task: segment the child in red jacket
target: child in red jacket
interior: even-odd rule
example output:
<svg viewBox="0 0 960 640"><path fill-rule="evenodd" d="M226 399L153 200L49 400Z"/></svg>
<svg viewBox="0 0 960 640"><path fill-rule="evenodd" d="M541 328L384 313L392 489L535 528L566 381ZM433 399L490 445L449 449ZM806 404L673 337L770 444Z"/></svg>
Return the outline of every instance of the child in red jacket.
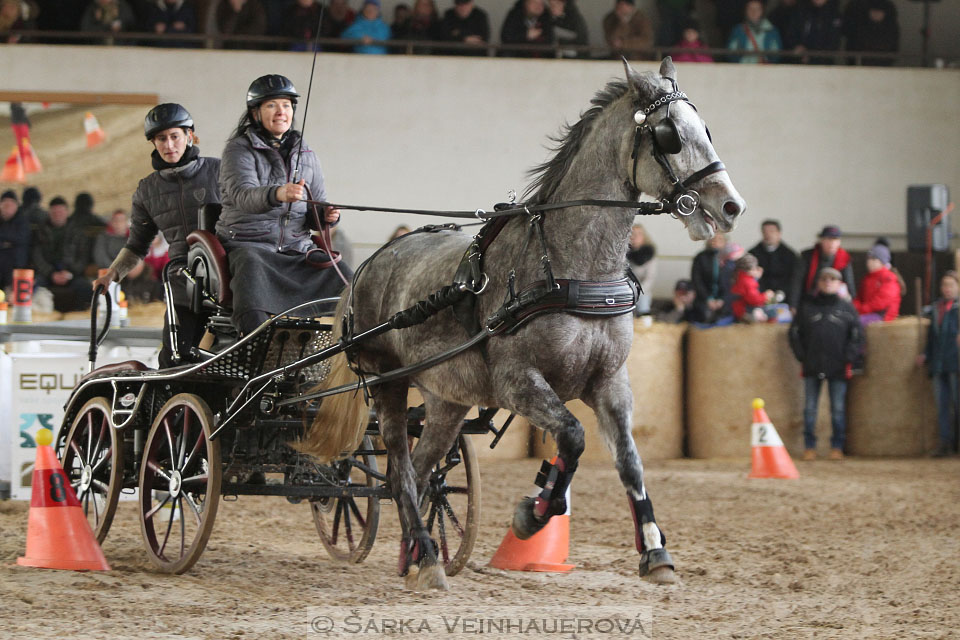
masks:
<svg viewBox="0 0 960 640"><path fill-rule="evenodd" d="M759 279L763 273L763 269L758 264L757 258L752 254L747 253L736 261L736 275L734 283L731 288L732 300L731 306L735 320L739 322L767 322L769 318L763 307L774 300L774 291L759 292Z"/></svg>
<svg viewBox="0 0 960 640"><path fill-rule="evenodd" d="M879 321L891 321L898 317L902 294L901 284L897 274L890 269L891 256L889 248L882 244L877 244L867 253L867 272L858 288L857 296L852 303L861 317L861 324L865 325Z"/></svg>

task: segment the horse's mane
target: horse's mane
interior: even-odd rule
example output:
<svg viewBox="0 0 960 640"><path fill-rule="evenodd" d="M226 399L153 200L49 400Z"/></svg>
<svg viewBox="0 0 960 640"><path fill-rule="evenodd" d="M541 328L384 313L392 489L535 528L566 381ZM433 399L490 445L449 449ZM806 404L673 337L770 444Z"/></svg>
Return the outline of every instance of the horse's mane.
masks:
<svg viewBox="0 0 960 640"><path fill-rule="evenodd" d="M523 199L527 200L530 195L535 193L533 201L537 203L543 203L552 195L567 172L574 157L579 150L586 135L595 121L605 108L624 95L631 89L625 81L615 80L610 82L591 99L592 107L582 114L580 120L572 125L564 125L559 135L550 138L557 145L552 149L555 153L549 160L529 170L528 175L534 178L524 193Z"/></svg>

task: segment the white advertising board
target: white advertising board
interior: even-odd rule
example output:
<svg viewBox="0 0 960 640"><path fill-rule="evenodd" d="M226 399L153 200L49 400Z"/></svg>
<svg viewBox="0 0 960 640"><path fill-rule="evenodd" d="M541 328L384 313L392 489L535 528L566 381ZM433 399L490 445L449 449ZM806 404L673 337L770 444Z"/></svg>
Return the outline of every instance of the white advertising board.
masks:
<svg viewBox="0 0 960 640"><path fill-rule="evenodd" d="M0 354L0 481L10 481L10 498L20 500L29 500L31 496L31 480L36 451L36 433L41 428L48 428L54 432L55 442L64 414L64 406L71 392L88 368L87 355L75 352L48 352ZM156 366L156 349L127 347L116 347L97 359L97 366L137 358L152 368ZM52 345L45 343L43 351L50 349Z"/></svg>

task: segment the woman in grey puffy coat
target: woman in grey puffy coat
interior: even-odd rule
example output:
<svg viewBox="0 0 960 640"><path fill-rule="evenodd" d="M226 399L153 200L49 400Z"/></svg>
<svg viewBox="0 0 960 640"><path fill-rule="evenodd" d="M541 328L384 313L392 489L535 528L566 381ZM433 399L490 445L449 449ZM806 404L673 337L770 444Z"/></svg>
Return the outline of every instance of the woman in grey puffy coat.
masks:
<svg viewBox="0 0 960 640"><path fill-rule="evenodd" d="M195 141L193 118L185 108L175 103L165 103L152 108L145 117L144 134L153 145L152 164L155 171L140 181L132 200L130 231L127 242L105 274L94 281L93 286L107 286L114 281L118 282L140 266L158 232L163 234L169 246L170 263L185 262L188 250L186 236L197 227L198 211L203 204L220 202L218 180L220 159L200 156ZM174 307L179 321L178 350L182 356L199 343L205 329L206 315L191 313L183 278L178 269L171 277ZM162 349L158 358L162 369L179 363L173 361L165 315Z"/></svg>
<svg viewBox="0 0 960 640"><path fill-rule="evenodd" d="M217 225L217 234L227 251L233 296L233 323L246 335L270 316L310 300L338 295L344 284L337 271L349 278L353 273L330 247L318 248L313 241L305 199L326 201L326 194L322 171L316 155L294 128L294 112L299 95L291 82L282 75L266 75L254 81L247 92L247 109L223 152L220 182L223 210ZM341 213L328 206L321 214L326 224L336 224Z"/></svg>

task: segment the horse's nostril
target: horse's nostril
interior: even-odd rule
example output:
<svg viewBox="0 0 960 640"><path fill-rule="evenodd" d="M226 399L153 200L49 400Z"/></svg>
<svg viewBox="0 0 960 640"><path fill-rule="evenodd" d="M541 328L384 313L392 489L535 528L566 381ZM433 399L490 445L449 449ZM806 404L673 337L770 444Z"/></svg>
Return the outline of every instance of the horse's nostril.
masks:
<svg viewBox="0 0 960 640"><path fill-rule="evenodd" d="M723 206L723 209L725 213L732 217L738 216L741 212L741 208L736 202L731 200L726 202Z"/></svg>

